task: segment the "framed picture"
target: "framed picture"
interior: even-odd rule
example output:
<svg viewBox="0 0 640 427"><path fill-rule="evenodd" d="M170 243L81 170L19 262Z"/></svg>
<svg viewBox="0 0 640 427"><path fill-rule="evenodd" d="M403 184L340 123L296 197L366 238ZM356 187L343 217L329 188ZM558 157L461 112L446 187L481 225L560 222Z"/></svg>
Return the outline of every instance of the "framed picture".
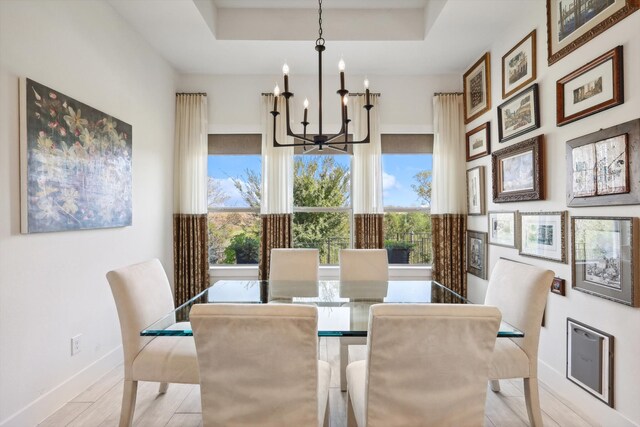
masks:
<svg viewBox="0 0 640 427"><path fill-rule="evenodd" d="M491 109L490 63L490 53L486 52L463 76L465 125Z"/></svg>
<svg viewBox="0 0 640 427"><path fill-rule="evenodd" d="M493 203L516 202L534 200L544 200L543 159L543 140L541 135L492 153L492 175Z"/></svg>
<svg viewBox="0 0 640 427"><path fill-rule="evenodd" d="M516 237L518 233L517 211L490 211L488 214L489 229L488 236L489 238L488 243L493 245L514 248L518 247Z"/></svg>
<svg viewBox="0 0 640 427"><path fill-rule="evenodd" d="M467 232L467 272L476 276L482 279L487 279L487 233L469 230Z"/></svg>
<svg viewBox="0 0 640 427"><path fill-rule="evenodd" d="M566 146L567 188L567 206L600 206L640 204L640 118L568 141Z"/></svg>
<svg viewBox="0 0 640 427"><path fill-rule="evenodd" d="M490 154L490 123L487 122L466 133L466 161L468 162L487 155Z"/></svg>
<svg viewBox="0 0 640 427"><path fill-rule="evenodd" d="M567 317L567 349L566 378L611 407L614 405L614 337L611 335L573 319Z"/></svg>
<svg viewBox="0 0 640 427"><path fill-rule="evenodd" d="M20 95L21 229L22 233L35 233L118 227L132 225L132 126L110 115L100 111L56 90L26 78L20 78Z"/></svg>
<svg viewBox="0 0 640 427"><path fill-rule="evenodd" d="M506 54L502 58L502 97L503 99L513 94L535 80L536 78L536 30L534 30L529 34L515 46Z"/></svg>
<svg viewBox="0 0 640 427"><path fill-rule="evenodd" d="M565 296L565 280L558 277L555 277L553 280L550 291L553 293L563 296Z"/></svg>
<svg viewBox="0 0 640 427"><path fill-rule="evenodd" d="M596 0L586 3L581 0L547 0L547 29L548 51L548 64L551 65L600 34L634 12L639 9L637 0Z"/></svg>
<svg viewBox="0 0 640 427"><path fill-rule="evenodd" d="M595 59L557 81L556 90L557 125L561 126L624 103L623 72L623 49L621 45Z"/></svg>
<svg viewBox="0 0 640 427"><path fill-rule="evenodd" d="M467 197L468 215L485 215L485 181L484 166L479 166L474 168L467 170Z"/></svg>
<svg viewBox="0 0 640 427"><path fill-rule="evenodd" d="M561 212L522 212L519 214L520 232L520 255L538 258L565 263L567 262L566 249L566 225L567 211Z"/></svg>
<svg viewBox="0 0 640 427"><path fill-rule="evenodd" d="M499 142L504 142L540 127L538 89L538 85L534 84L500 105L497 110L498 120Z"/></svg>
<svg viewBox="0 0 640 427"><path fill-rule="evenodd" d="M573 217L571 223L572 245L572 287L577 290L627 305L636 307L640 305L638 249L638 218L622 217Z"/></svg>

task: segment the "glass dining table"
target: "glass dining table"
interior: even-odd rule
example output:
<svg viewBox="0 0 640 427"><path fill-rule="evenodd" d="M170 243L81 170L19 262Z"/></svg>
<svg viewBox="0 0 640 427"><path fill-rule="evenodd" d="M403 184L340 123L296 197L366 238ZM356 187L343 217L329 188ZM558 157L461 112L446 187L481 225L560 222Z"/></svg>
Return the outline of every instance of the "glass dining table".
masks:
<svg viewBox="0 0 640 427"><path fill-rule="evenodd" d="M385 303L436 303L465 304L469 301L435 281L395 281L370 281L348 282L336 280L324 280L309 282L299 281L219 280L210 287L145 328L139 334L143 336L193 336L188 314L194 304L231 303L256 304L308 304L318 306L318 337L367 337L369 311L370 305ZM512 338L523 337L524 333L506 322L501 322L497 337L507 337Z"/></svg>

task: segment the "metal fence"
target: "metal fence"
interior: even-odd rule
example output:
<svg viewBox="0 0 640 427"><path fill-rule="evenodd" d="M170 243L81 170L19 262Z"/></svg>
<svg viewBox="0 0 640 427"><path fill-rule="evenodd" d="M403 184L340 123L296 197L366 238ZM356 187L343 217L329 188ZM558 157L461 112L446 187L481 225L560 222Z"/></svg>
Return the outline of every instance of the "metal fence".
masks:
<svg viewBox="0 0 640 427"><path fill-rule="evenodd" d="M405 244L409 251L408 264L431 264L432 260L432 246L430 233L395 233L385 236L385 243L398 244ZM350 239L339 237L333 237L322 239L298 239L294 238L294 248L315 248L319 249L320 264L333 264L335 265L339 263L339 253L341 249L346 249L350 247Z"/></svg>

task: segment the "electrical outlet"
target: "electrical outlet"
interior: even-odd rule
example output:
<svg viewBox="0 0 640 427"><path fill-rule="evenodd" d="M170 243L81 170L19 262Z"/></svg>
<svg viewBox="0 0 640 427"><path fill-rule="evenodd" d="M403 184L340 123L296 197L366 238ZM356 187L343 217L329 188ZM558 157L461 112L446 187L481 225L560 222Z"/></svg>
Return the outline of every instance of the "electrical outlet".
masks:
<svg viewBox="0 0 640 427"><path fill-rule="evenodd" d="M73 356L77 354L81 351L81 341L82 333L71 338L71 356Z"/></svg>

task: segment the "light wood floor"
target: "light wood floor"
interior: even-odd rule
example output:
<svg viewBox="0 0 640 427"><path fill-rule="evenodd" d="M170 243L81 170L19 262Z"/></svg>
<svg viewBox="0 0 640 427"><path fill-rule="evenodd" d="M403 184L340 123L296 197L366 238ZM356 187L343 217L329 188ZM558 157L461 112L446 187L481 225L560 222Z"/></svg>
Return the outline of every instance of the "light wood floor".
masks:
<svg viewBox="0 0 640 427"><path fill-rule="evenodd" d="M118 426L122 392L123 369L120 365L45 420L39 426L71 426L75 427ZM167 427L197 427L202 425L199 387L195 385L171 384L167 393L163 395L157 395L158 384L141 382L139 386L134 422L134 426ZM495 394L488 389L485 416L485 427L516 427L529 425L524 400L521 380L515 381L501 381L502 392ZM332 366L332 376L330 392L331 427L346 427L346 393L342 393L339 388L339 342L337 338L322 338L320 342L320 358L329 361ZM552 396L544 386L540 389L544 423L545 427L580 427L593 425Z"/></svg>

